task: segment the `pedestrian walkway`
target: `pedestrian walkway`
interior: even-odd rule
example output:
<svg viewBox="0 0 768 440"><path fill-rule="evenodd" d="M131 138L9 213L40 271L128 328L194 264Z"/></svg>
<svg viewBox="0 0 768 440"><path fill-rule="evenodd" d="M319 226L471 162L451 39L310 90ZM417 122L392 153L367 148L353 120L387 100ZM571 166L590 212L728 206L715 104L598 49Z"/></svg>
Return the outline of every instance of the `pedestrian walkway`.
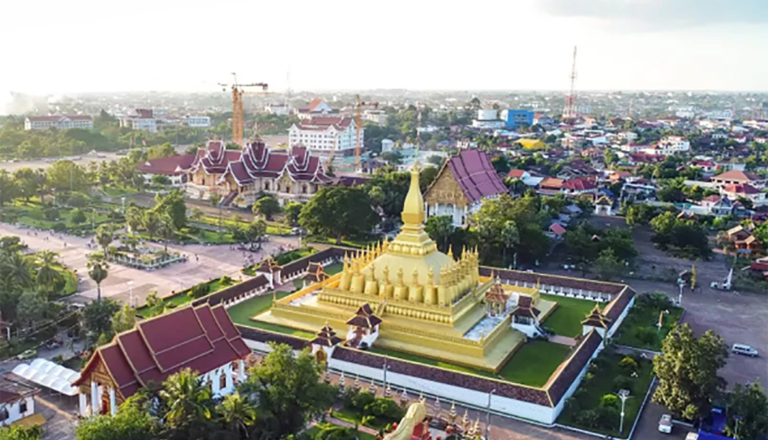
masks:
<svg viewBox="0 0 768 440"><path fill-rule="evenodd" d="M549 337L549 342L574 347L577 345L577 341L573 338L559 335L553 335Z"/></svg>

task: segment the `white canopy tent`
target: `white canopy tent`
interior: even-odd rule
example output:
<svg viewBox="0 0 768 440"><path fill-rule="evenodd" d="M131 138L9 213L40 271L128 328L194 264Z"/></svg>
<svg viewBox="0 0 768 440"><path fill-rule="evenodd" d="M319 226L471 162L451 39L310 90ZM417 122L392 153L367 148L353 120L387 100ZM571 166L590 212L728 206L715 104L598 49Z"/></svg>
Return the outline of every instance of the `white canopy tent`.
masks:
<svg viewBox="0 0 768 440"><path fill-rule="evenodd" d="M13 369L13 373L25 379L68 396L74 396L78 394L79 390L71 385L80 375L78 372L66 368L45 359L37 358L30 364L20 364Z"/></svg>

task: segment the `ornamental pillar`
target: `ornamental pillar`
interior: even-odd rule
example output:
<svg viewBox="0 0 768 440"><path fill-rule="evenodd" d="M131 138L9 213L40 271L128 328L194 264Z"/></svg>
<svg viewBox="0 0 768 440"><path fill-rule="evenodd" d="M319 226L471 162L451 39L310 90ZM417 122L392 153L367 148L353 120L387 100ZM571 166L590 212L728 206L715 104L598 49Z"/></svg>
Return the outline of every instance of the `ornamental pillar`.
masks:
<svg viewBox="0 0 768 440"><path fill-rule="evenodd" d="M225 367L225 373L226 387L228 391L228 393L233 391L234 389L234 384L232 371L232 367L229 363Z"/></svg>
<svg viewBox="0 0 768 440"><path fill-rule="evenodd" d="M117 410L116 395L115 389L110 387L108 390L109 394L110 406L110 411L112 416L114 416L117 414Z"/></svg>
<svg viewBox="0 0 768 440"><path fill-rule="evenodd" d="M100 397L98 393L98 385L95 381L91 381L91 415L98 415L99 411L100 405L99 406Z"/></svg>
<svg viewBox="0 0 768 440"><path fill-rule="evenodd" d="M85 417L87 414L87 396L81 391L79 394L79 412L80 416Z"/></svg>
<svg viewBox="0 0 768 440"><path fill-rule="evenodd" d="M245 367L245 363L243 359L240 359L238 362L239 371L238 374L238 378L239 382L243 382L246 380Z"/></svg>

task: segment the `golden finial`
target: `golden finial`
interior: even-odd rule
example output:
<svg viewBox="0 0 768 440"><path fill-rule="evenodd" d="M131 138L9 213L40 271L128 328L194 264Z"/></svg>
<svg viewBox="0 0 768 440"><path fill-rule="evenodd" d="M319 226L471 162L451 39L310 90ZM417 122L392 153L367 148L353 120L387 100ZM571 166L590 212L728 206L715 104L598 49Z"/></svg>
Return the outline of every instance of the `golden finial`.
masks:
<svg viewBox="0 0 768 440"><path fill-rule="evenodd" d="M418 269L414 269L413 273L413 277L412 284L414 285L418 285Z"/></svg>
<svg viewBox="0 0 768 440"><path fill-rule="evenodd" d="M453 246L449 245L448 250L447 256L451 258L453 261L453 256L452 247Z"/></svg>
<svg viewBox="0 0 768 440"><path fill-rule="evenodd" d="M428 284L434 284L434 271L432 267L430 266L428 273Z"/></svg>
<svg viewBox="0 0 768 440"><path fill-rule="evenodd" d="M383 271L384 281L384 282L388 284L389 284L389 268L387 264L386 263Z"/></svg>
<svg viewBox="0 0 768 440"><path fill-rule="evenodd" d="M403 275L404 277L402 265L398 269L397 275L398 279L398 283L402 286L404 284Z"/></svg>

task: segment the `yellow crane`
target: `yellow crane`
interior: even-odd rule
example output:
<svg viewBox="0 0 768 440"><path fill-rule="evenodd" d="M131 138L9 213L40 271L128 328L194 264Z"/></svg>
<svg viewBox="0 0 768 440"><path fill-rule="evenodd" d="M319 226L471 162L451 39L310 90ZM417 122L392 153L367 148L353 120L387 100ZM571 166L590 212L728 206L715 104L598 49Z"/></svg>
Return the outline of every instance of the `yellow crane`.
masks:
<svg viewBox="0 0 768 440"><path fill-rule="evenodd" d="M246 92L246 88L258 87L265 92L268 90L268 83L256 83L242 84L238 83L236 73L232 73L233 79L233 83L219 83L218 85L223 87L222 91L227 91L227 88L231 89L233 110L232 111L232 142L241 147L243 146L243 102L242 97Z"/></svg>

